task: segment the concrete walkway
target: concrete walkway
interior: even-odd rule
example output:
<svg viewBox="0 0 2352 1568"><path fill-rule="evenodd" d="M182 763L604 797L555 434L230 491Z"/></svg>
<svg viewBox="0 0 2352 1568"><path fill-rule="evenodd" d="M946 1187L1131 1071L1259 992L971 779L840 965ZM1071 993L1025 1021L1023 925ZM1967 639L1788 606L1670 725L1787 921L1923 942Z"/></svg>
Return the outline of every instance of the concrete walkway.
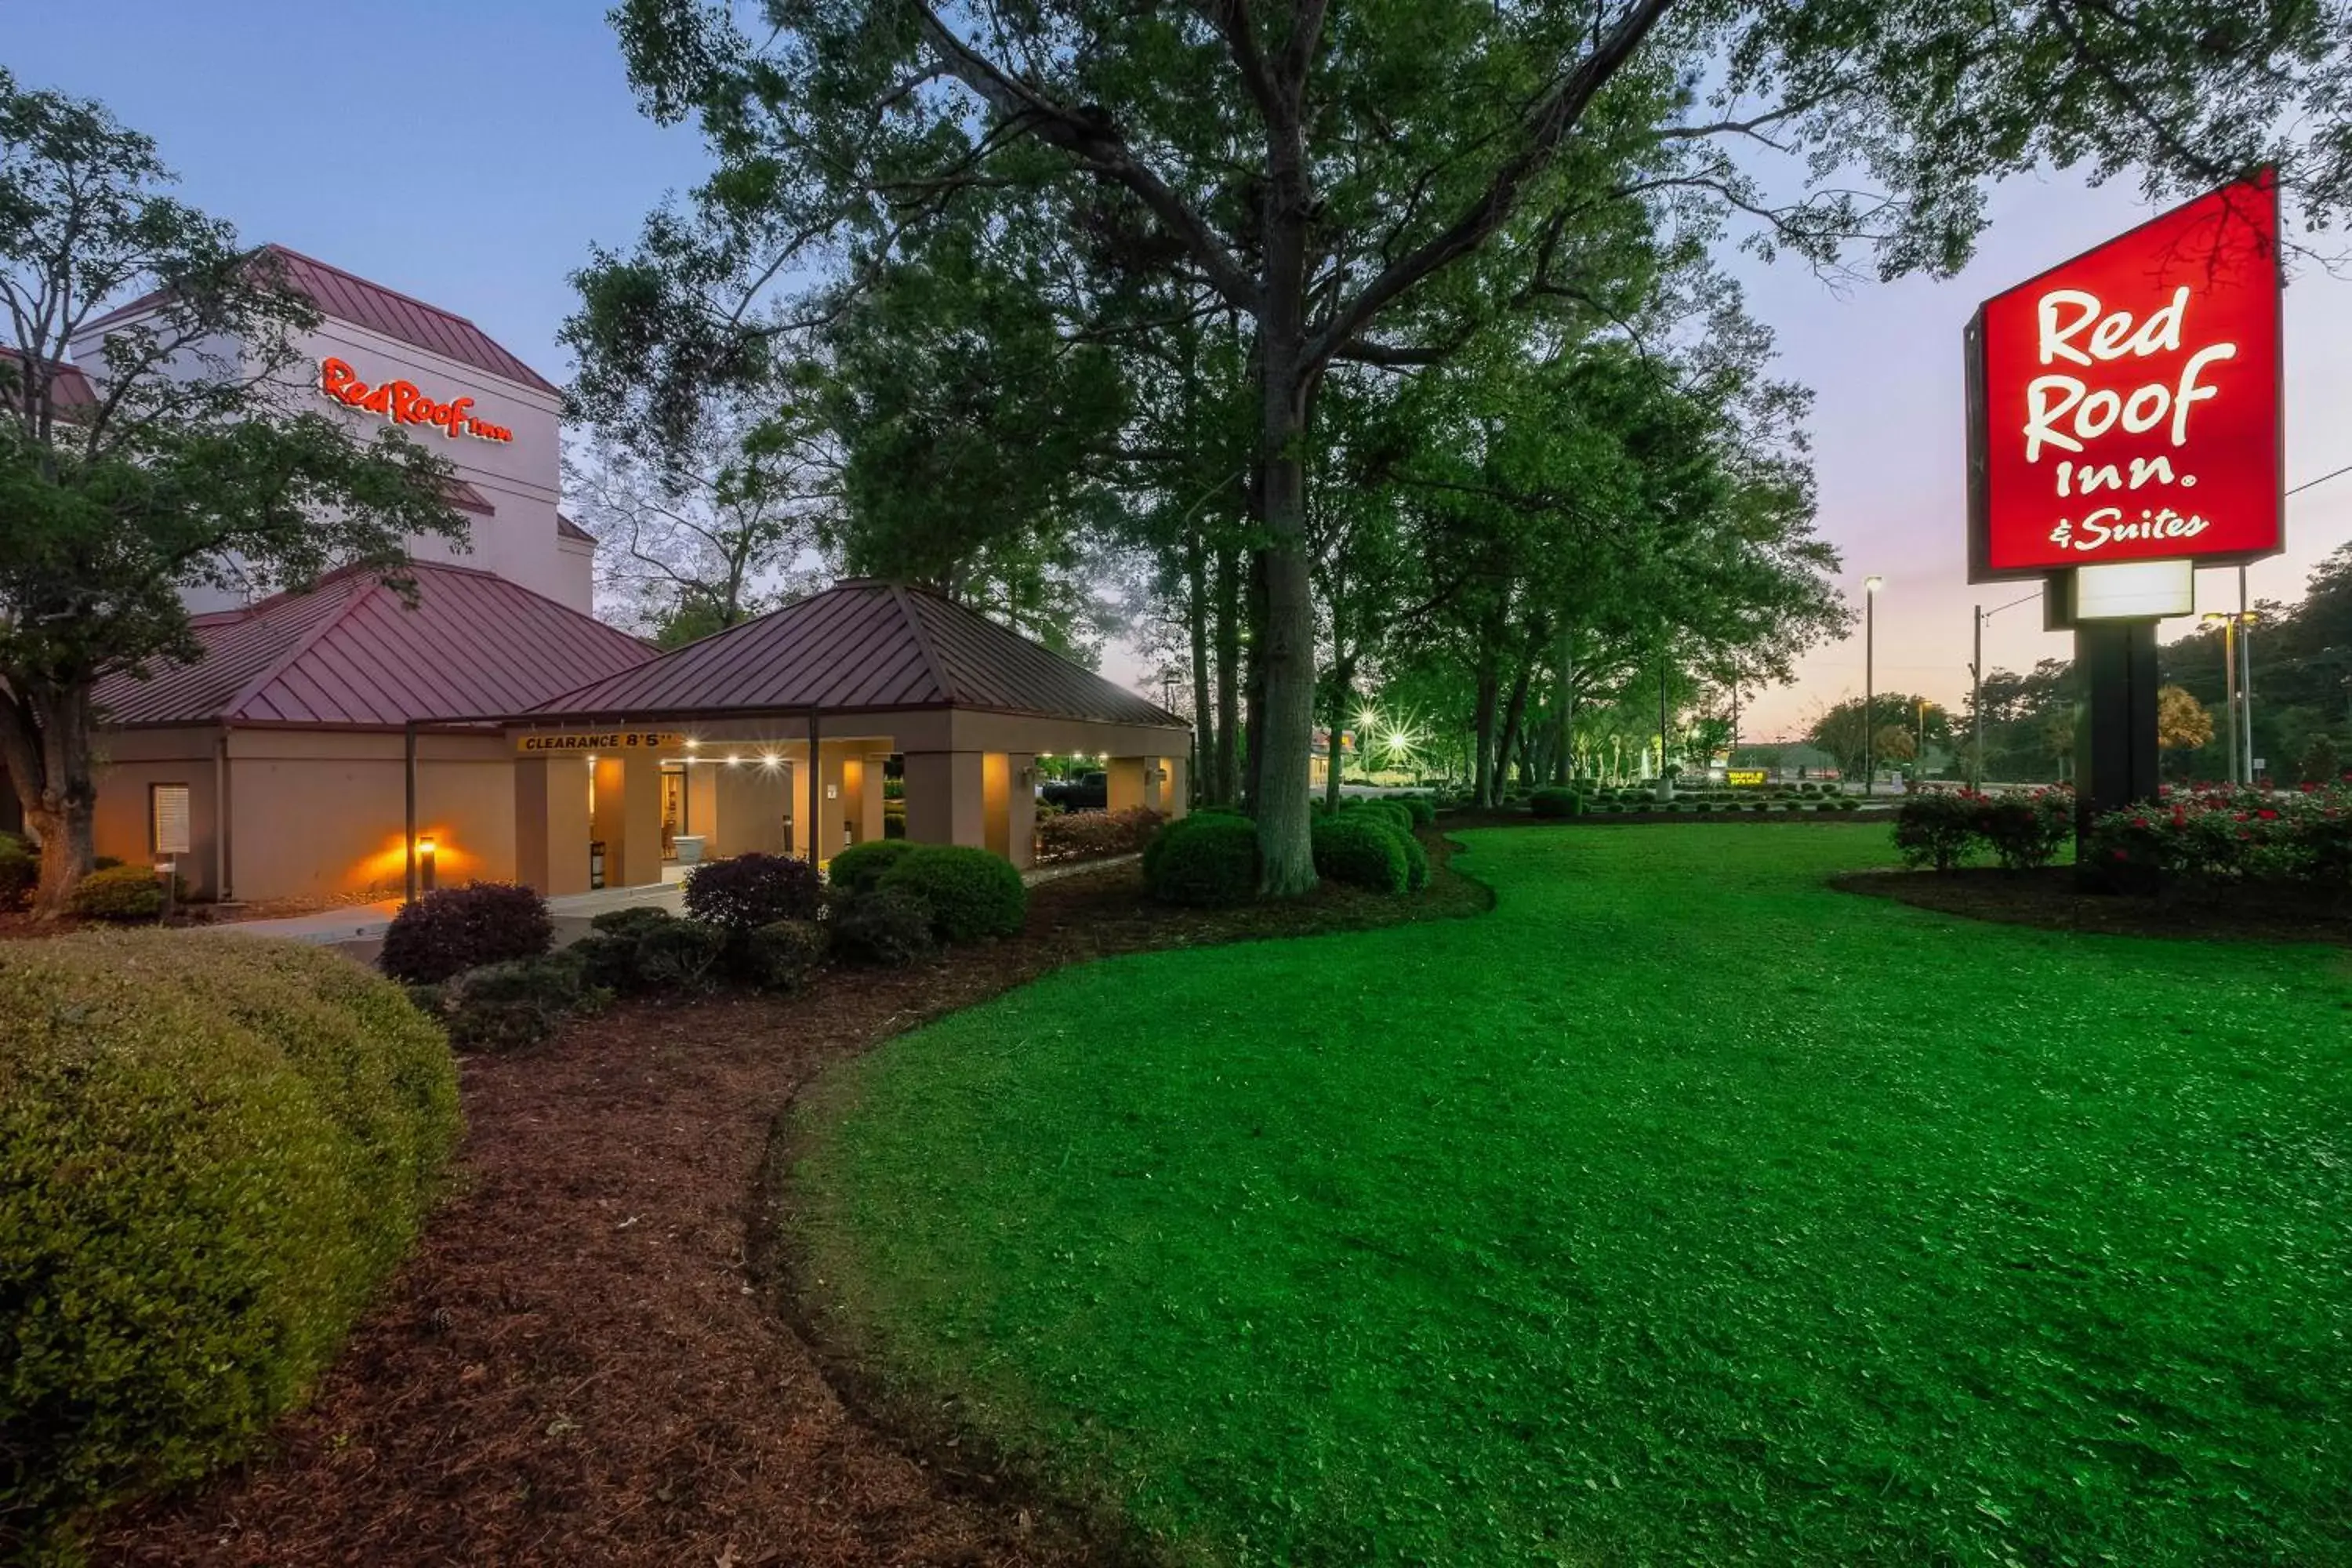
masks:
<svg viewBox="0 0 2352 1568"><path fill-rule="evenodd" d="M276 920L218 922L194 929L320 944L369 942L381 938L403 902L396 899ZM583 928L594 915L618 909L645 906L682 912L682 870L669 867L663 884L604 889L548 900L559 932L567 935ZM1032 886L1139 859L1139 856L1128 855L1088 861L1033 868L1024 874L1024 883Z"/></svg>

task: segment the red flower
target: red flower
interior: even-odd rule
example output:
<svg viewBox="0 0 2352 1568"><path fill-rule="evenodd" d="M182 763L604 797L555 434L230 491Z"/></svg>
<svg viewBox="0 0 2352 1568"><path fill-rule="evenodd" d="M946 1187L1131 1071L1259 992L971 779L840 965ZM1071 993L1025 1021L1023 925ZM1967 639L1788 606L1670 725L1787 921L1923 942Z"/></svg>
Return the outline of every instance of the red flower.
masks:
<svg viewBox="0 0 2352 1568"><path fill-rule="evenodd" d="M2276 820L2280 815L2276 810L2265 808L2260 811L2257 815L2263 820Z"/></svg>

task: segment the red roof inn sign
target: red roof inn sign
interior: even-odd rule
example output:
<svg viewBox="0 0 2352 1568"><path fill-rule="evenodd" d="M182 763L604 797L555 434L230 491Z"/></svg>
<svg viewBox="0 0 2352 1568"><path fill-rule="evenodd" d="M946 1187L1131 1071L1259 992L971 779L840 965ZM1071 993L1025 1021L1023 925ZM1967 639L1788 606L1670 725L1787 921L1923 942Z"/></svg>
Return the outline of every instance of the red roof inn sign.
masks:
<svg viewBox="0 0 2352 1568"><path fill-rule="evenodd" d="M461 434L500 443L511 443L512 430L472 416L473 398L463 396L439 403L405 379L373 385L359 379L352 366L340 358L330 356L320 361L320 388L326 396L347 406L375 414L395 424L429 426L454 438Z"/></svg>
<svg viewBox="0 0 2352 1568"><path fill-rule="evenodd" d="M2280 283L2277 194L2269 172L2201 196L1983 303L1967 331L1970 436L1971 582L2126 563L2191 560L2201 565L2242 562L2282 549Z"/></svg>

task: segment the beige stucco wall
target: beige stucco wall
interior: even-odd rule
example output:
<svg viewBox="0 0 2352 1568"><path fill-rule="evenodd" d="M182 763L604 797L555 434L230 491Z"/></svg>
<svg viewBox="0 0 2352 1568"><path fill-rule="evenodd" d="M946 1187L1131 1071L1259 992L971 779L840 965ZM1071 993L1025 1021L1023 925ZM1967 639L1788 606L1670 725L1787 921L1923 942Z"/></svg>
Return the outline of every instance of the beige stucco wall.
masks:
<svg viewBox="0 0 2352 1568"><path fill-rule="evenodd" d="M410 541L413 556L485 569L586 614L593 610L593 544L560 539L556 522L561 471L560 400L551 392L501 377L345 321L330 317L299 341L300 355L280 393L289 407L340 417L362 439L373 439L389 422L327 397L318 387L319 363L329 355L343 360L372 387L404 378L438 403L471 396L473 416L512 431L510 443L446 434L428 426L399 426L403 433L445 460L496 510L491 517L460 510L469 528L468 548L455 551L443 540L420 538ZM186 595L192 608L204 611L235 607L247 601L246 595L203 588ZM93 373L102 364L100 333L92 333L70 345L76 363ZM110 325L109 332L138 327L141 318ZM215 344L212 352L235 353L234 345Z"/></svg>
<svg viewBox="0 0 2352 1568"><path fill-rule="evenodd" d="M185 784L190 789L190 853L180 858L180 869L194 897L216 897L219 838L216 805L216 729L190 728L101 737L95 825L95 853L131 863L152 863L149 787L154 784Z"/></svg>

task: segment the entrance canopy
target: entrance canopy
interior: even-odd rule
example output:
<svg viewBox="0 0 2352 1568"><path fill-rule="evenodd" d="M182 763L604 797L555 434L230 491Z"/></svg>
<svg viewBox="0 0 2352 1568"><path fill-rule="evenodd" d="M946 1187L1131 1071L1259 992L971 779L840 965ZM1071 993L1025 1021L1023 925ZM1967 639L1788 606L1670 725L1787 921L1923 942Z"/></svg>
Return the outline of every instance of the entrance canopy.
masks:
<svg viewBox="0 0 2352 1568"><path fill-rule="evenodd" d="M519 875L550 891L565 889L572 837L603 844L604 875L618 886L658 879L657 847L684 833L716 856L758 849L827 859L844 845L884 835L884 762L903 757L908 838L985 847L1023 866L1031 859L1035 805L1034 759L1041 752L1101 756L1113 809L1138 805L1181 816L1191 730L1181 719L966 608L920 588L854 578L810 598L604 678L503 721L517 754ZM590 756L593 784L579 804L580 757ZM665 795L655 772L687 777Z"/></svg>

